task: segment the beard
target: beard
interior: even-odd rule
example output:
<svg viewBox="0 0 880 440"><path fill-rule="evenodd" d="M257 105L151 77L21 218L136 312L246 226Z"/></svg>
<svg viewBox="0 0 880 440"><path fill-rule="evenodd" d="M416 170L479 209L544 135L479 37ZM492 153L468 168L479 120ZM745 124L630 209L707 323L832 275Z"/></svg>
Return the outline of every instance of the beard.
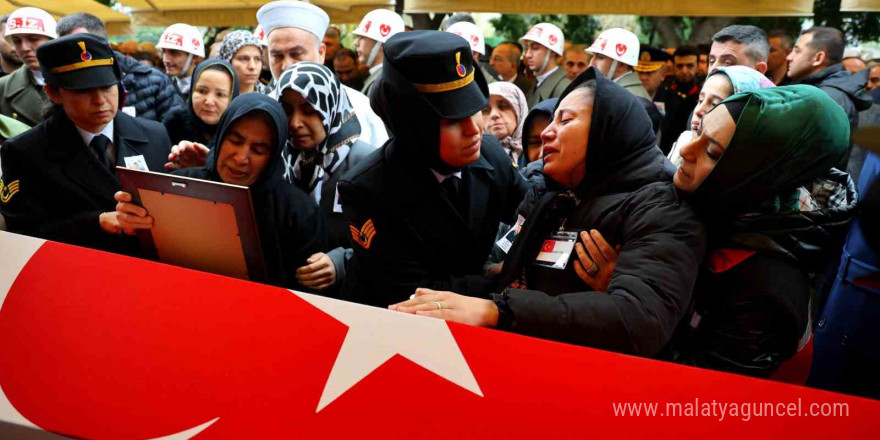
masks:
<svg viewBox="0 0 880 440"><path fill-rule="evenodd" d="M24 63L12 52L8 53L4 53L0 52L0 58L6 63L12 67L19 67Z"/></svg>

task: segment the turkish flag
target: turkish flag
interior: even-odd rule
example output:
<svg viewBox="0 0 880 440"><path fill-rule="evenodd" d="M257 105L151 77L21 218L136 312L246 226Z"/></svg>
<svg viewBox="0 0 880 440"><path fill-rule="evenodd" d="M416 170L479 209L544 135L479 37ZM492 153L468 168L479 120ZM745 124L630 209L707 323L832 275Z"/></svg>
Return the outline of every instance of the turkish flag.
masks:
<svg viewBox="0 0 880 440"><path fill-rule="evenodd" d="M545 252L548 253L553 252L555 245L555 241L553 240L545 240L542 246L541 251L541 252Z"/></svg>
<svg viewBox="0 0 880 440"><path fill-rule="evenodd" d="M595 350L462 325L326 299L317 300L282 289L46 241L18 273L0 309L0 392L23 417L44 429L84 439L154 439L212 422L195 439L306 438L556 438L560 437L635 438L754 438L785 432L786 437L852 438L876 430L880 402ZM355 353L344 366L335 364L355 330L327 313L326 304L343 306L378 327L380 321L407 318L396 333L403 337L427 326L446 330L478 384L479 393L439 374L423 360L394 354L321 409L317 406L333 369L360 367L375 349ZM696 399L705 402L805 402L845 402L848 406L848 417L763 417L743 418L635 416L615 415L614 403L692 402ZM428 352L445 342L439 336L416 340L417 347ZM394 350L398 342L387 335L373 347ZM0 243L8 246L10 234L0 233Z"/></svg>

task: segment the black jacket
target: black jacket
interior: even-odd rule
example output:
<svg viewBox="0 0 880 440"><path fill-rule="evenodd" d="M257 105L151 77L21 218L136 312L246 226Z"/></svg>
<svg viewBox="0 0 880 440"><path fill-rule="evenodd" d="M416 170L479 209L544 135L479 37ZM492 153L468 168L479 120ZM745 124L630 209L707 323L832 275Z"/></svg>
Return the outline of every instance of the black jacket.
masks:
<svg viewBox="0 0 880 440"><path fill-rule="evenodd" d="M115 211L114 193L122 189L115 174L104 168L90 148L83 141L75 126L62 111L58 111L46 120L28 131L7 141L0 150L3 180L7 186L17 181L19 190L0 205L0 212L5 217L9 231L51 240L110 251L137 254L139 247L136 237L106 234L100 227L98 218L101 213ZM142 156L150 170L161 172L172 146L162 125L155 122L130 117L119 111L114 120L114 143L117 149L116 165L125 166L125 157Z"/></svg>
<svg viewBox="0 0 880 440"><path fill-rule="evenodd" d="M296 269L305 265L308 257L325 249L326 245L323 217L317 205L301 189L283 180L284 165L280 149L277 145L270 161L258 179L249 187L264 259L267 268L269 284L303 290L296 279ZM275 122L276 139L286 140L287 120L283 110L277 102L265 95L251 92L233 100L219 122L216 137L220 141L236 120L255 111L263 111ZM199 179L223 182L217 170L217 162L220 155L221 143L208 154L205 167L179 170L173 173Z"/></svg>
<svg viewBox="0 0 880 440"><path fill-rule="evenodd" d="M812 85L823 90L839 105L845 110L852 129L858 126L859 117L858 112L869 109L873 100L864 90L867 79L866 75L852 75L844 69L842 64L835 64L800 81L800 84Z"/></svg>
<svg viewBox="0 0 880 440"><path fill-rule="evenodd" d="M138 61L115 51L115 59L123 74L122 82L127 92L125 106L133 106L136 112L136 116L154 121L161 122L163 117L174 108L183 107L184 102L177 93L169 77L156 69L142 64Z"/></svg>
<svg viewBox="0 0 880 440"><path fill-rule="evenodd" d="M407 299L419 286L471 295L486 295L494 286L494 281L483 274L483 268L493 244L500 221L511 223L516 208L525 193L527 185L495 138L490 135L483 135L480 159L462 169L462 193L466 194L467 218L462 218L428 167L394 139L368 157L340 180L338 185L343 204L344 216L354 235L354 257L345 282L343 297L352 301L383 307Z"/></svg>
<svg viewBox="0 0 880 440"><path fill-rule="evenodd" d="M537 179L519 210L526 220L505 261L502 276L503 283L513 287L492 296L500 311L499 328L533 336L652 357L667 344L690 302L692 290L705 246L705 229L687 202L683 201L671 182L671 167L656 145L650 120L635 96L590 68L573 83L563 96L585 81L595 79L597 87L588 144L585 177L577 188L567 192L547 176L546 185ZM544 268L533 264L547 234L559 230L561 224L568 231L596 229L613 245L623 245L606 293L593 291L575 274L571 258L564 270Z"/></svg>

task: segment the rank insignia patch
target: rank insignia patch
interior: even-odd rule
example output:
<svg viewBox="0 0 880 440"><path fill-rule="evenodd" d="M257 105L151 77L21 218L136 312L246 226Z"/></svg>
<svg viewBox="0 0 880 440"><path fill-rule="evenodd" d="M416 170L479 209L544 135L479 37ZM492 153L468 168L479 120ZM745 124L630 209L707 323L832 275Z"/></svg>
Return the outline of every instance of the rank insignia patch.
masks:
<svg viewBox="0 0 880 440"><path fill-rule="evenodd" d="M365 249L370 249L372 240L377 233L372 220L367 220L365 224L359 229L350 224L350 230L354 241Z"/></svg>

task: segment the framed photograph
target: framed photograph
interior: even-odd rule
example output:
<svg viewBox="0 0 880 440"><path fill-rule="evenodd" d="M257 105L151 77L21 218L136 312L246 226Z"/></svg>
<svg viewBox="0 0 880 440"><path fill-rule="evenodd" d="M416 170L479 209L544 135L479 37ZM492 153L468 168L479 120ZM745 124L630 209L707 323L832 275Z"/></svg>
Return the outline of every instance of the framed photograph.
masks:
<svg viewBox="0 0 880 440"><path fill-rule="evenodd" d="M152 229L138 231L142 247L153 255L161 262L207 272L260 282L268 281L249 189L246 187L167 174L117 167L117 175L124 191L132 193L133 202L146 208L155 221Z"/></svg>

